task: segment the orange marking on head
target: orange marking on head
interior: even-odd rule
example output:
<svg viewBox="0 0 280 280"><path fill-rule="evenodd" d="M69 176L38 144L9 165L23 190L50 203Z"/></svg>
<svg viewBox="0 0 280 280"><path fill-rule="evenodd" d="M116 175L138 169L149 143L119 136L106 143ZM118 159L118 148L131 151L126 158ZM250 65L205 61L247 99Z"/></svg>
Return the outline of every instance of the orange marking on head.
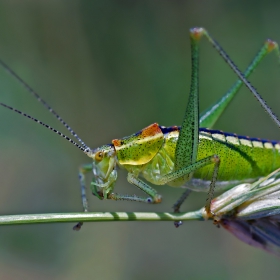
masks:
<svg viewBox="0 0 280 280"><path fill-rule="evenodd" d="M142 130L141 135L144 138L150 136L154 136L160 133L162 133L162 132L157 123L155 123L147 127Z"/></svg>
<svg viewBox="0 0 280 280"><path fill-rule="evenodd" d="M112 144L116 147L120 147L122 144L121 140L117 139L113 139L115 140L112 140Z"/></svg>

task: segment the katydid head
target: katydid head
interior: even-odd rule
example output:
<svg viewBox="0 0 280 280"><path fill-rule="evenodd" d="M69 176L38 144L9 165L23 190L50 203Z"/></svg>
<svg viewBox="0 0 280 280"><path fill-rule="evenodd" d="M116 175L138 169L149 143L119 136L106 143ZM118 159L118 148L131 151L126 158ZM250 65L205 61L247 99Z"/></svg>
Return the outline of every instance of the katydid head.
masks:
<svg viewBox="0 0 280 280"><path fill-rule="evenodd" d="M91 189L93 193L100 198L107 198L107 194L113 190L115 181L117 180L117 174L116 167L117 161L116 152L114 146L110 144L104 145L99 148L93 150L89 149L84 151L87 156L93 159L92 168L93 175L94 177L91 183Z"/></svg>
<svg viewBox="0 0 280 280"><path fill-rule="evenodd" d="M115 149L112 144L104 145L101 147L93 150L86 145L70 127L66 123L66 126L69 130L79 141L82 145L78 144L70 138L59 131L42 122L31 116L16 109L5 104L0 102L0 105L28 118L45 127L59 135L81 150L89 157L93 159L92 169L93 171L95 181L91 184L95 187L91 190L97 195L96 186L102 189L102 196L107 199L107 194L113 189L115 180L117 179L117 171L115 170L117 159Z"/></svg>
<svg viewBox="0 0 280 280"><path fill-rule="evenodd" d="M93 173L96 178L98 181L98 183L103 184L108 181L108 179L112 171L115 169L116 165L116 154L113 145L107 144L109 145L103 145L103 146L92 151L92 155L91 157L93 160Z"/></svg>

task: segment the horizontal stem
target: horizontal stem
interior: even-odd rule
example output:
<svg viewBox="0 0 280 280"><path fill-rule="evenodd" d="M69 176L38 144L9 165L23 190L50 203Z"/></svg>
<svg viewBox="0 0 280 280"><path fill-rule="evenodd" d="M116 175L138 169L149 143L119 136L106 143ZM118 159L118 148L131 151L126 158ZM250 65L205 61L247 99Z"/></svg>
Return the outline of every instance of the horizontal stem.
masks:
<svg viewBox="0 0 280 280"><path fill-rule="evenodd" d="M32 214L14 215L10 215L0 216L0 225L30 224L39 223L47 223L70 222L90 222L113 221L176 221L180 220L184 221L191 220L204 220L202 210L197 211L182 213L172 213L164 212L160 213L152 212L102 212L80 213L62 213L40 214Z"/></svg>

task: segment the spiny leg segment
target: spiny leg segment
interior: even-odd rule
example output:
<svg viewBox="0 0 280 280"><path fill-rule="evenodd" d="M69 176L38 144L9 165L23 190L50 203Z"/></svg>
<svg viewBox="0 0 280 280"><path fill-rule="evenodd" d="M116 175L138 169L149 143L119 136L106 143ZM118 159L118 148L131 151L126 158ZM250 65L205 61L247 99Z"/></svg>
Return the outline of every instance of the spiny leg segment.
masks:
<svg viewBox="0 0 280 280"><path fill-rule="evenodd" d="M216 179L217 181L218 172L220 161L218 155L213 155L197 162L196 159L197 155L199 132L199 86L198 82L199 68L199 43L202 33L195 29L192 29L190 33L192 66L191 86L189 99L176 147L175 156L175 171L163 177L165 179L171 181L179 180L183 177L182 183L186 179L191 180L194 171L210 163L214 163L214 169L207 201L206 206L206 211L210 216L210 202L213 195ZM185 191L176 204L176 211L178 212L181 205L187 196ZM182 223L178 221L174 223L177 228ZM181 174L181 178L177 175ZM184 177L188 174L188 178Z"/></svg>
<svg viewBox="0 0 280 280"><path fill-rule="evenodd" d="M85 174L92 171L93 165L91 164L85 164L87 165L83 165L79 170L79 178L81 189L82 204L83 206L84 212L88 212L88 204L86 194L85 178ZM79 231L81 228L83 224L83 222L78 222L73 228L73 230Z"/></svg>
<svg viewBox="0 0 280 280"><path fill-rule="evenodd" d="M197 32L206 37L211 44L218 52L225 61L236 74L239 78L253 94L259 102L263 108L277 125L280 129L280 122L276 115L275 115L265 102L257 91L250 83L243 74L234 63L227 54L222 48L205 29L201 28L194 28L195 32ZM267 40L267 45L268 51L274 50L275 48L278 53L279 56L278 44L274 42L269 40L268 42Z"/></svg>
<svg viewBox="0 0 280 280"><path fill-rule="evenodd" d="M88 204L86 196L86 191L85 178L85 174L89 172L92 172L93 166L93 165L91 162L90 164L86 164L82 166L79 170L79 178L81 189L82 204L83 206L84 212L88 212Z"/></svg>
<svg viewBox="0 0 280 280"><path fill-rule="evenodd" d="M220 117L230 103L233 99L243 84L242 80L238 80L224 95L221 99L216 102L216 103L201 114L200 121L200 127L212 128L216 122ZM278 60L280 60L280 56L278 44L272 40L268 39L261 48L253 59L249 66L247 68L244 73L244 77L247 78L252 74L259 64L267 55L273 51L275 51L277 56Z"/></svg>
<svg viewBox="0 0 280 280"><path fill-rule="evenodd" d="M188 102L180 132L176 147L175 156L175 172L185 167L195 163L197 154L199 131L199 80L198 76L199 60L199 46L196 41L194 37L190 33L191 47L191 59L192 63L191 65L192 69L191 80L190 93ZM186 195L185 191L175 205L174 211L179 212L180 207L184 200L189 196L190 192ZM175 227L179 227L182 223L181 221L175 221L174 223ZM188 177L189 181L192 176L192 172Z"/></svg>

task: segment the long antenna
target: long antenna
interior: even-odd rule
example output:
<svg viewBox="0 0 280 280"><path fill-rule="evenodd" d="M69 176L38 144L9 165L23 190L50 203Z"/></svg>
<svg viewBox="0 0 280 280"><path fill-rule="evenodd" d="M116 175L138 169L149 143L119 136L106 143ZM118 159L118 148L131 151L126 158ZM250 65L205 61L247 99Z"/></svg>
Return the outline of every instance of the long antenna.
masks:
<svg viewBox="0 0 280 280"><path fill-rule="evenodd" d="M67 140L82 151L89 156L91 156L92 153L90 148L89 147L85 147L87 148L81 146L75 142L67 136L55 129L37 119L31 116L16 109L12 107L0 102L0 105L17 113L32 120L37 123L38 123L43 126L54 132Z"/></svg>
<svg viewBox="0 0 280 280"><path fill-rule="evenodd" d="M42 99L36 91L32 88L23 80L6 64L0 59L0 66L1 66L14 78L30 93L34 96L37 100L38 101L44 105L44 107L48 109L48 111L52 113L68 130L81 144L84 148L85 149L89 149L89 148L74 131L55 111ZM13 108L6 105L2 103L1 105L17 112L17 110L13 109Z"/></svg>

